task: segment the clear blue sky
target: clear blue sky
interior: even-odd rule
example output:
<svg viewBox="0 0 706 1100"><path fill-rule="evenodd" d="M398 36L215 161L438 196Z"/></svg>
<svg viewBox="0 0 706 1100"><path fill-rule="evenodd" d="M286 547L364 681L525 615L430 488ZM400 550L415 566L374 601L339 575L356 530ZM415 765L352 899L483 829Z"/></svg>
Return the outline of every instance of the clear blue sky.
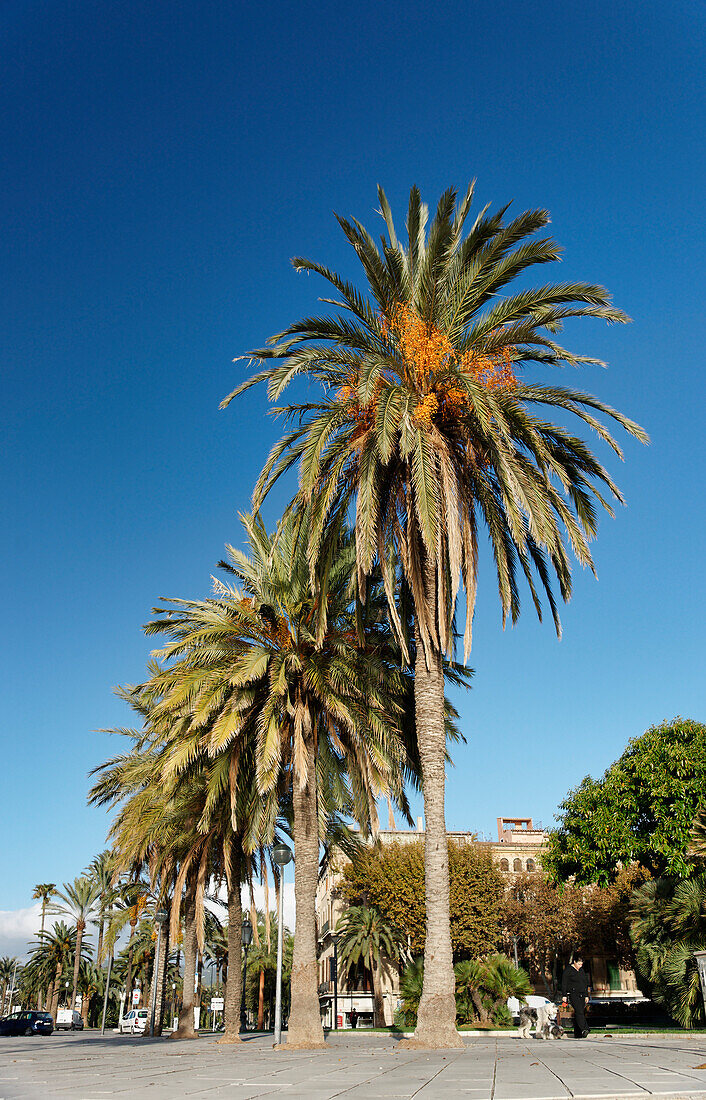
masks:
<svg viewBox="0 0 706 1100"><path fill-rule="evenodd" d="M232 360L314 306L322 286L288 266L291 255L306 254L357 274L332 210L375 224L376 183L382 183L401 219L410 185L416 182L432 204L447 185L478 177L478 201L548 207L566 259L555 275L604 282L635 322L624 329L588 322L573 335L572 346L610 360L610 369L588 368L576 382L644 423L653 440L649 450L628 442L625 467L607 457L629 502L614 521L604 520L595 551L600 580L578 573L561 644L530 613L503 635L492 575L485 568L476 619L473 692L460 702L467 741L448 784L448 825L490 831L498 814L530 814L549 823L560 799L584 774L601 772L647 725L678 713L706 720L704 665L703 348L704 14L697 3L419 3L197 3L192 0L5 0L0 9L4 75L0 115L3 378L3 741L0 787L4 841L0 855L0 910L27 906L34 882L70 880L104 844L105 814L85 807L88 770L122 745L94 730L130 722L110 687L141 679L150 647L140 628L159 597L204 595L225 541L239 541L237 510L247 508L254 480L276 433L259 392L219 413L218 402L244 374Z"/></svg>

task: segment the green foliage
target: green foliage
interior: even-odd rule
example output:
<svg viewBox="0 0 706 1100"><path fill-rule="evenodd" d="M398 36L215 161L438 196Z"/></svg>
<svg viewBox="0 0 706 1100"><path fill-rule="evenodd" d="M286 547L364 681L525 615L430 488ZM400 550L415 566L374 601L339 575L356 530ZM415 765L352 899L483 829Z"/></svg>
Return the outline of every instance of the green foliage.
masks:
<svg viewBox="0 0 706 1100"><path fill-rule="evenodd" d="M421 840L410 844L396 843L374 846L363 850L343 871L341 894L353 905L363 904L375 907L387 915L388 922L409 937L410 950L416 954L424 950L426 923L424 860L424 845ZM500 939L503 881L487 851L475 845L460 845L449 841L451 938L456 957L473 957L494 950Z"/></svg>
<svg viewBox="0 0 706 1100"><path fill-rule="evenodd" d="M687 876L694 872L686 854L691 838L692 823L706 791L706 725L679 717L647 730L644 734L631 740L623 754L599 780L588 777L561 803L558 828L552 832L542 862L547 873L563 882L573 877L577 883L612 883L621 864L640 863L656 874Z"/></svg>
<svg viewBox="0 0 706 1100"><path fill-rule="evenodd" d="M638 971L649 980L653 998L665 1007L676 1021L686 1028L705 1025L706 1021L697 965L693 952L706 949L706 873L699 873L689 879L666 877L648 882L634 892L631 910L631 933L636 947Z"/></svg>
<svg viewBox="0 0 706 1100"><path fill-rule="evenodd" d="M532 992L528 974L520 968L516 968L504 954L494 953L484 959L464 959L455 965L457 1024L477 1023L481 1026L500 1026L511 1022L506 1003L508 997L513 996L521 1000ZM420 956L411 962L402 973L400 980L400 996L403 1005L397 1025L410 1026L415 1025L423 983L423 958Z"/></svg>

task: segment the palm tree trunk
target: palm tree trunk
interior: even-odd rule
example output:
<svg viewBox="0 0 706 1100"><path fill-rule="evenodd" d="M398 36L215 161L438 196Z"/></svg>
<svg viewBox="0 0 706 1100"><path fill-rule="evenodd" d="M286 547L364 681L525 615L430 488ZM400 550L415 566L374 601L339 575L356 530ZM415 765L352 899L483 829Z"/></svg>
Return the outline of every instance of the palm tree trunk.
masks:
<svg viewBox="0 0 706 1100"><path fill-rule="evenodd" d="M133 940L136 924L130 921L130 932L128 946L128 950L126 974L126 993L128 1000L128 1011L130 1011L132 1004L132 984L133 956L134 944Z"/></svg>
<svg viewBox="0 0 706 1100"><path fill-rule="evenodd" d="M258 1008L257 1027L259 1031L264 1030L264 995L265 973L263 968L261 968L259 974Z"/></svg>
<svg viewBox="0 0 706 1100"><path fill-rule="evenodd" d="M57 1016L61 987L60 979L63 971L63 964L58 964L54 984L54 991L52 999L52 1003L51 1014L55 1021Z"/></svg>
<svg viewBox="0 0 706 1100"><path fill-rule="evenodd" d="M54 988L54 982L50 981L46 992L45 1005L45 1010L51 1013L53 996Z"/></svg>
<svg viewBox="0 0 706 1100"><path fill-rule="evenodd" d="M158 964L155 1009L155 1025L154 1036L161 1036L162 1032L166 979L170 946L169 941L169 923L165 922L162 926L160 953ZM169 900L165 899L165 908L170 909Z"/></svg>
<svg viewBox="0 0 706 1100"><path fill-rule="evenodd" d="M318 972L315 912L315 899L318 879L319 851L316 775L316 758L313 732L309 729L306 734L307 769L308 773L306 785L302 788L297 777L293 778L296 934L294 938L291 984L291 1002L286 1049L320 1048L325 1046L318 993Z"/></svg>
<svg viewBox="0 0 706 1100"><path fill-rule="evenodd" d="M78 986L78 982L81 956L81 949L84 930L82 926L83 922L78 921L76 927L77 934L76 939L76 949L74 965L72 1000L70 1007L73 1010L75 1006Z"/></svg>
<svg viewBox="0 0 706 1100"><path fill-rule="evenodd" d="M187 881L184 910L184 936L183 940L184 960L184 972L182 1002L177 1029L172 1034L172 1038L198 1038L194 1025L195 985L197 950L196 885L196 875L192 874Z"/></svg>
<svg viewBox="0 0 706 1100"><path fill-rule="evenodd" d="M224 996L224 1014L225 1032L219 1043L240 1043L240 1008L242 987L241 952L242 905L241 900L242 860L242 849L239 839L234 836L231 848L230 884L228 890L228 976Z"/></svg>
<svg viewBox="0 0 706 1100"><path fill-rule="evenodd" d="M385 1027L384 1010L384 1005L381 986L381 974L380 965L375 969L372 947L369 953L369 963L373 988L374 1012L374 1027Z"/></svg>
<svg viewBox="0 0 706 1100"><path fill-rule="evenodd" d="M101 960L104 932L104 919L101 917L99 924L99 930L96 953L96 965L101 965L100 960Z"/></svg>
<svg viewBox="0 0 706 1100"><path fill-rule="evenodd" d="M445 820L445 786L446 740L444 717L444 682L442 654L437 646L431 646L427 659L417 626L415 669L415 716L422 772L425 820L425 860L426 930L423 989L414 1036L407 1044L415 1047L450 1048L463 1046L456 1030L455 982L450 927L449 857ZM427 561L425 578L428 597L434 607L436 587L436 567Z"/></svg>

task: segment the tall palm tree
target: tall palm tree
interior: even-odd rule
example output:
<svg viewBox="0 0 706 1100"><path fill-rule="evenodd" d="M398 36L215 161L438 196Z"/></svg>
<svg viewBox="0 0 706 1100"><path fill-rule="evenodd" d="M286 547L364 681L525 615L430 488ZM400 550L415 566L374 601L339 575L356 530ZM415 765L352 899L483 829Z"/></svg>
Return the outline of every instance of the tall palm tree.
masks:
<svg viewBox="0 0 706 1100"><path fill-rule="evenodd" d="M297 919L292 975L292 1002L287 1047L323 1046L319 1001L314 908L325 801L320 795L317 778L325 768L331 776L344 762L350 777L349 794L345 778L339 780L340 797L354 804L358 819L369 824L376 797L392 792L402 803L404 777L409 766L395 725L401 710L402 678L384 656L384 631L377 630L358 642L350 594L350 550L343 538L332 547L326 587L327 625L318 642L315 634L320 607L312 596L304 543L296 537L296 523L290 515L270 537L259 519L244 516L250 556L229 547L229 562L223 564L237 578L242 590L219 585L215 597L206 601L171 601L146 628L148 634L165 633L171 638L158 655L167 665L155 680L164 696L155 709L156 720L164 714L172 747L171 769L183 769L199 754L215 759L222 792L232 788L243 766L245 746L253 746L258 796L291 792L295 854L295 892ZM229 927L239 943L240 917L229 913Z"/></svg>
<svg viewBox="0 0 706 1100"><path fill-rule="evenodd" d="M46 1008L55 1018L62 992L62 979L74 962L78 960L79 967L85 960L85 945L77 944L77 928L71 928L62 921L55 922L51 930L45 932L39 941L32 947L30 960L25 968L27 972L26 979L36 986L40 984L48 990ZM36 973L36 981L31 981Z"/></svg>
<svg viewBox="0 0 706 1100"><path fill-rule="evenodd" d="M375 907L359 906L350 906L338 921L336 929L339 937L338 950L343 969L349 973L362 963L368 968L372 980L374 999L374 1027L385 1027L385 1022L381 980L383 971L387 969L389 962L396 962L405 957L406 937L387 921L383 913Z"/></svg>
<svg viewBox="0 0 706 1100"><path fill-rule="evenodd" d="M647 440L642 428L595 398L576 390L523 379L524 368L597 362L563 349L554 339L565 319L589 316L616 323L628 320L602 287L575 282L514 290L508 285L534 265L558 260L560 253L553 239L534 237L550 221L547 211L529 211L505 222L506 207L490 216L485 208L466 232L473 185L458 204L453 188L443 193L427 233L428 211L415 187L410 193L406 246L399 240L384 191L378 193L387 232L380 249L360 222L337 218L364 269L369 297L324 265L297 257L295 268L318 273L334 287L336 314L299 320L251 355L265 366L226 398L223 405L255 383L267 381L269 398L276 401L292 379L300 375L323 386L322 398L279 410L294 426L273 449L256 486L253 503L256 510L279 477L298 462L301 500L309 503L309 563L325 561L338 524L354 510L359 591L376 564L383 572L391 617L415 671L415 698L424 791L427 924L423 994L415 1045L457 1046L444 803L445 757L442 658L452 649L455 600L461 585L466 601L465 658L470 654L481 527L489 534L503 617L516 621L520 611L518 577L523 574L539 617L543 589L559 631L552 573L564 600L572 592L569 546L580 563L593 568L588 542L597 533L596 502L611 512L603 490L622 500L613 480L582 439L545 419L547 411L573 414L620 455L620 448L594 413L603 413L638 439ZM398 607L399 592L407 589L414 607L414 639L407 638ZM324 631L326 604L322 602L319 635Z"/></svg>
<svg viewBox="0 0 706 1100"><path fill-rule="evenodd" d="M46 908L48 900L56 893L56 883L44 883L35 885L32 897L36 900L41 900L41 919L40 938L44 932ZM38 1009L41 1010L43 1005L43 989L37 990L37 1001Z"/></svg>
<svg viewBox="0 0 706 1100"><path fill-rule="evenodd" d="M120 896L120 890L115 881L115 863L113 853L109 850L104 850L92 860L87 869L86 874L99 888L98 919L98 937L96 949L96 963L101 966L103 954L103 942L105 925L110 916L113 905Z"/></svg>
<svg viewBox="0 0 706 1100"><path fill-rule="evenodd" d="M100 896L100 889L95 882L84 876L78 876L72 884L65 883L63 891L57 889L56 894L57 901L51 903L51 912L59 914L67 914L74 919L76 931L76 939L71 1008L75 1005L83 940L87 924L97 915Z"/></svg>

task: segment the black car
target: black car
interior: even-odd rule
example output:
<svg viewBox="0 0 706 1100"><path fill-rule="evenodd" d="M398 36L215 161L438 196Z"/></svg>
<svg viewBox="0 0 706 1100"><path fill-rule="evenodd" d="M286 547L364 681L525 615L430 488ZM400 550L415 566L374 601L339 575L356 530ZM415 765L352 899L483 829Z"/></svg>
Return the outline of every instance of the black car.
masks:
<svg viewBox="0 0 706 1100"><path fill-rule="evenodd" d="M26 1011L15 1012L4 1018L0 1019L0 1035L11 1036L44 1034L49 1035L54 1031L54 1019L48 1012Z"/></svg>

